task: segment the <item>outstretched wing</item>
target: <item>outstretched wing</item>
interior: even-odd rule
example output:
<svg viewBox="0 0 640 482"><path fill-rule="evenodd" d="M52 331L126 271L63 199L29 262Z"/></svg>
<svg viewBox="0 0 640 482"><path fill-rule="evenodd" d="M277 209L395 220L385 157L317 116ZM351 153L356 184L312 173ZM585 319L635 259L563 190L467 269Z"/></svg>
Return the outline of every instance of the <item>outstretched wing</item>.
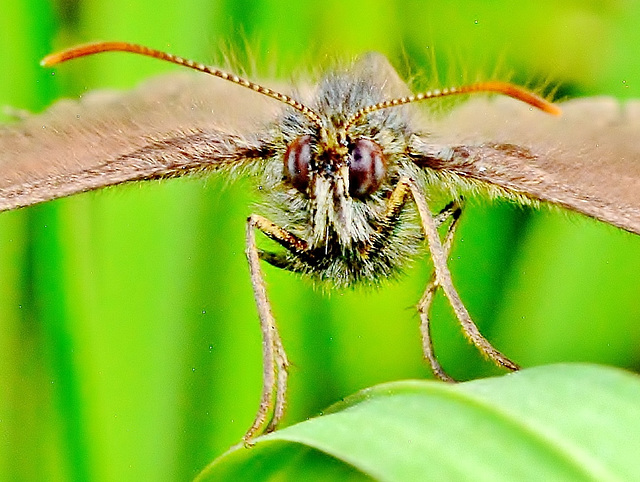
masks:
<svg viewBox="0 0 640 482"><path fill-rule="evenodd" d="M510 192L555 204L590 216L640 235L640 101L620 102L610 98L589 98L572 100L560 104L564 114L558 118L546 115L511 99L497 98L493 99L474 99L455 110L447 117L429 124L429 134L417 138L413 145L416 163L425 167L432 167L463 178L501 187Z"/></svg>
<svg viewBox="0 0 640 482"><path fill-rule="evenodd" d="M86 95L79 101L61 100L43 114L30 117L14 125L0 128L0 211L12 209L128 181L178 176L201 171L241 168L268 155L268 145L259 133L265 124L273 120L283 108L278 103L242 88L210 77L185 73L161 76L145 83L136 89L126 92L97 91Z"/></svg>

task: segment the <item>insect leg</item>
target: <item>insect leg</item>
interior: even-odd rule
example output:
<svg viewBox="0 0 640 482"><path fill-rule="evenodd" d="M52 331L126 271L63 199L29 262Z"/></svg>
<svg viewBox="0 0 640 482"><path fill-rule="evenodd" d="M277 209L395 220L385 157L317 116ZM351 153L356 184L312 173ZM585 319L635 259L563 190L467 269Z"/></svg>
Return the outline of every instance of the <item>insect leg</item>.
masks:
<svg viewBox="0 0 640 482"><path fill-rule="evenodd" d="M438 285L434 271L417 306L421 321L420 328L424 357L428 362L435 376L444 381L455 381L446 373L437 360L434 350L430 332L430 322L429 313ZM391 194L383 220L380 224L380 230L388 229L396 223L399 215L406 202L410 189L409 183L400 182ZM448 257L461 209L460 200L448 204L433 220L437 228L452 217L452 221L447 231L444 244L445 258Z"/></svg>
<svg viewBox="0 0 640 482"><path fill-rule="evenodd" d="M453 285L450 273L447 266L447 258L446 253L438 234L436 223L429 209L425 196L413 180L406 178L399 181L398 188L403 185L410 189L418 210L434 266L436 284L442 288L461 324L465 336L486 356L498 365L516 371L519 367L504 355L492 346L488 340L484 338L471 318L459 295Z"/></svg>
<svg viewBox="0 0 640 482"><path fill-rule="evenodd" d="M246 254L249 264L250 274L259 316L262 335L263 363L263 385L260 405L253 423L242 439L247 443L259 433L273 430L283 416L286 403L287 373L288 362L266 292L266 287L260 265L260 260L255 237L255 228L260 230L271 237L276 236L275 225L261 216L253 215L248 218L246 236ZM271 418L267 423L267 419L270 412L272 412Z"/></svg>
<svg viewBox="0 0 640 482"><path fill-rule="evenodd" d="M421 321L420 328L424 356L429 363L433 373L443 381L452 382L456 381L447 374L439 363L435 354L430 329L431 327L429 314L434 297L438 286L435 271L433 271L424 292L417 306ZM445 254L445 258L448 258L462 209L461 201L455 201L448 204L434 219L436 226L439 226L451 217L451 223L448 228L444 240L443 246Z"/></svg>

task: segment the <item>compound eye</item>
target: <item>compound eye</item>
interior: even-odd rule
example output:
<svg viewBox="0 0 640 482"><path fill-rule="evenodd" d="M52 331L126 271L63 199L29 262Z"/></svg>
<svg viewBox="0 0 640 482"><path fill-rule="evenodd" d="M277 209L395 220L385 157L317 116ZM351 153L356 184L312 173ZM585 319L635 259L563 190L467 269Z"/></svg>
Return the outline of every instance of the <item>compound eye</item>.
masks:
<svg viewBox="0 0 640 482"><path fill-rule="evenodd" d="M354 142L350 149L349 172L349 192L352 197L360 198L365 197L375 192L379 187L386 173L386 160L379 145L372 140L361 138Z"/></svg>
<svg viewBox="0 0 640 482"><path fill-rule="evenodd" d="M284 170L287 180L297 189L302 192L306 191L309 184L309 174L312 157L311 135L305 135L295 139L288 147L284 157Z"/></svg>

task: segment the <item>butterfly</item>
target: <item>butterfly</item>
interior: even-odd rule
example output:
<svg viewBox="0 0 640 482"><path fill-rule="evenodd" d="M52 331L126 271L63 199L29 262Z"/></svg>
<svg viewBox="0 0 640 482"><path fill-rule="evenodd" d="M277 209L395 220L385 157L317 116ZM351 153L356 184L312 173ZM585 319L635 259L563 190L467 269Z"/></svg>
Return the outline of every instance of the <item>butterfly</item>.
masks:
<svg viewBox="0 0 640 482"><path fill-rule="evenodd" d="M314 86L298 86L298 94L289 94L248 81L227 72L149 48L121 42L107 42L76 47L43 59L47 67L75 58L107 51L125 51L158 58L218 77L173 74L147 83L128 93L94 92L77 101L60 101L45 112L0 129L0 211L11 210L86 191L127 182L219 173L234 178L244 175L253 179L263 200L260 214L253 214L246 220L246 254L263 337L263 386L259 411L243 439L248 443L259 433L273 430L285 414L288 361L269 302L261 266L262 261L332 287L377 284L381 279L396 277L413 257L428 248L435 269L417 306L424 354L434 374L444 381L452 381L436 358L431 337L430 309L435 294L440 288L449 300L466 337L489 359L510 370L519 368L481 335L456 290L446 263L466 197L479 194L526 204L550 203L589 216L640 235L640 149L634 139L640 125L640 102L621 104L608 98L567 101L560 107L516 85L494 81L413 94L382 54L368 54L347 68L330 71ZM503 94L500 98L475 97L442 116L428 116L416 103L430 99L483 92ZM257 231L281 246L269 252L258 247ZM452 200L442 210L433 213L430 200L437 195ZM437 229L445 226L443 239Z"/></svg>

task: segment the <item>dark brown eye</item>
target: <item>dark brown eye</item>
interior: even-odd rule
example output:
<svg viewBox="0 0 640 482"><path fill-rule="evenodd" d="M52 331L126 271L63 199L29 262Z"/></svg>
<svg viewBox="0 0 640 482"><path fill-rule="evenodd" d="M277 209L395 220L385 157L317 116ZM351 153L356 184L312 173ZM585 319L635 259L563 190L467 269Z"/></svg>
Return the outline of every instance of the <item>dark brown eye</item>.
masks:
<svg viewBox="0 0 640 482"><path fill-rule="evenodd" d="M285 176L292 185L301 192L305 192L309 183L309 173L312 156L311 139L311 135L305 135L295 139L288 147L284 159L284 168Z"/></svg>
<svg viewBox="0 0 640 482"><path fill-rule="evenodd" d="M379 145L373 141L368 139L359 139L352 144L350 151L349 178L349 191L351 196L359 198L365 197L375 192L379 187L386 173L386 164L384 156Z"/></svg>

